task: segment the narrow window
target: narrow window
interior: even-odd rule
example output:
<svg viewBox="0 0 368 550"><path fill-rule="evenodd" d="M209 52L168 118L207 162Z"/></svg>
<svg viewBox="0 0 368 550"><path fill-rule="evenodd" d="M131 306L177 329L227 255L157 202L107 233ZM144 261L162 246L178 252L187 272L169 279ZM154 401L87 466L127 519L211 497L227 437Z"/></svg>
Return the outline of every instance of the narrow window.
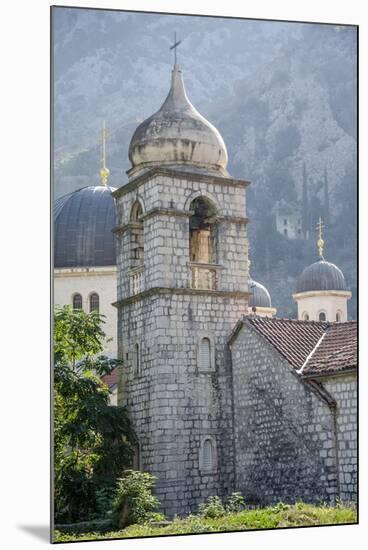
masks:
<svg viewBox="0 0 368 550"><path fill-rule="evenodd" d="M200 369L203 370L209 370L211 367L211 344L209 338L202 338L200 344L199 356L199 361Z"/></svg>
<svg viewBox="0 0 368 550"><path fill-rule="evenodd" d="M288 234L288 230L286 229L284 229L284 235L287 236Z"/></svg>
<svg viewBox="0 0 368 550"><path fill-rule="evenodd" d="M99 312L99 295L96 293L92 293L90 296L90 312L96 311Z"/></svg>
<svg viewBox="0 0 368 550"><path fill-rule="evenodd" d="M77 293L73 295L73 309L76 310L81 310L82 308L82 298L81 294Z"/></svg>
<svg viewBox="0 0 368 550"><path fill-rule="evenodd" d="M287 225L287 219L284 219L284 225Z"/></svg>
<svg viewBox="0 0 368 550"><path fill-rule="evenodd" d="M306 321L309 320L309 315L308 313L304 313L302 317L304 321L305 319Z"/></svg>
<svg viewBox="0 0 368 550"><path fill-rule="evenodd" d="M210 471L213 469L213 445L211 440L207 438L204 442L203 449L203 457L202 466L203 470Z"/></svg>
<svg viewBox="0 0 368 550"><path fill-rule="evenodd" d="M191 203L190 209L192 213L189 226L190 232L189 238L190 238L189 246L190 252L190 261L194 262L207 264L212 263L216 263L216 242L215 228L216 210L214 206L207 198L200 196Z"/></svg>
<svg viewBox="0 0 368 550"><path fill-rule="evenodd" d="M324 312L320 312L319 315L319 321L324 321L322 322L326 321L326 313Z"/></svg>
<svg viewBox="0 0 368 550"><path fill-rule="evenodd" d="M336 315L336 322L341 322L341 316L340 312L337 312Z"/></svg>
<svg viewBox="0 0 368 550"><path fill-rule="evenodd" d="M136 376L140 376L141 372L141 364L140 351L140 347L138 343L136 343L134 347L134 368L135 374Z"/></svg>
<svg viewBox="0 0 368 550"><path fill-rule="evenodd" d="M139 201L136 201L133 205L131 210L130 219L132 223L130 238L130 260L132 268L137 267L143 265L144 259L144 228L142 220L141 222L141 217L143 213L142 207Z"/></svg>

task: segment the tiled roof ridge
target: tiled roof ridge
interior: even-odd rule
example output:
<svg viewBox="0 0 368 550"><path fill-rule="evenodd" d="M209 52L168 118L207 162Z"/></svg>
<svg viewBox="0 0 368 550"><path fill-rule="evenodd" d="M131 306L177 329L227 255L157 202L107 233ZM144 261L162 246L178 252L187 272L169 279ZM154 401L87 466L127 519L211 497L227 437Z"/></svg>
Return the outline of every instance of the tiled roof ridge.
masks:
<svg viewBox="0 0 368 550"><path fill-rule="evenodd" d="M271 322L280 321L293 323L304 324L314 324L320 326L325 326L327 331L330 327L342 326L350 324L357 324L357 320L350 320L338 322L328 321L307 320L278 317L275 316L271 317L266 317L255 314L251 314L246 316L250 321L255 320L263 322Z"/></svg>
<svg viewBox="0 0 368 550"><path fill-rule="evenodd" d="M242 320L247 323L279 353L295 370L302 377L309 374L317 369L320 373L325 370L331 372L343 371L348 363L352 365L356 363L354 357L354 341L356 337L357 321L335 322L311 321L303 321L295 319L271 318L256 316L248 316ZM331 368L327 365L331 364Z"/></svg>
<svg viewBox="0 0 368 550"><path fill-rule="evenodd" d="M328 328L322 335L318 341L313 349L307 357L304 363L300 369L296 371L298 374L302 375L305 368L307 367L308 363L313 357L315 353L321 344L326 335L328 331Z"/></svg>

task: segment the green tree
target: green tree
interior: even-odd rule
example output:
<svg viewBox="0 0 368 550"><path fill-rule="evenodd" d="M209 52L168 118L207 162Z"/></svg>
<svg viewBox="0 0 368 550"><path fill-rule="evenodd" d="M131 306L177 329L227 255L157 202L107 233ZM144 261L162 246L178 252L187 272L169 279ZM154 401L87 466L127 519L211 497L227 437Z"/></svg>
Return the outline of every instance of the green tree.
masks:
<svg viewBox="0 0 368 550"><path fill-rule="evenodd" d="M303 163L302 188L302 228L305 240L308 236L310 227L309 221L310 222L309 204L308 191L307 175L306 166L304 162Z"/></svg>
<svg viewBox="0 0 368 550"><path fill-rule="evenodd" d="M325 224L328 228L330 224L330 214L329 193L329 188L328 181L327 170L325 167L324 172L324 180L323 184L324 196L324 220Z"/></svg>
<svg viewBox="0 0 368 550"><path fill-rule="evenodd" d="M54 321L54 488L55 520L61 522L71 522L93 518L98 508L98 499L102 489L113 488L117 478L123 469L131 465L134 446L136 441L125 407L109 406L109 388L101 381L100 376L113 370L119 363L101 354L105 337L102 327L104 322L103 316L96 312L88 314L80 310L73 310L68 306L56 310Z"/></svg>

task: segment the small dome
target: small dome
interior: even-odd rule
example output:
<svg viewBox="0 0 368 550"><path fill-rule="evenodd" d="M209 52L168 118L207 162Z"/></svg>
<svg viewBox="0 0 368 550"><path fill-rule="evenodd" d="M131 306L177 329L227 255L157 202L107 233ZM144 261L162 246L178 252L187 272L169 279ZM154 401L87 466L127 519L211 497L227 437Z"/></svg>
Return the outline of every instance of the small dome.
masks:
<svg viewBox="0 0 368 550"><path fill-rule="evenodd" d="M175 64L172 74L171 88L167 97L161 108L154 114L139 125L135 131L129 146L129 158L133 168L138 167L143 168L155 165L167 165L188 164L201 168L206 168L211 171L215 170L223 175L227 175L226 169L228 158L225 144L218 130L210 123L196 110L187 97L184 86L181 69Z"/></svg>
<svg viewBox="0 0 368 550"><path fill-rule="evenodd" d="M253 307L263 307L270 308L272 307L270 294L269 293L265 286L249 278L248 285L249 291L251 295L248 302L248 307L252 308Z"/></svg>
<svg viewBox="0 0 368 550"><path fill-rule="evenodd" d="M109 266L116 265L115 245L112 230L116 223L116 217L115 202L110 193L116 189L106 186L90 186L75 191L56 200L54 207L54 268L65 267Z"/></svg>
<svg viewBox="0 0 368 550"><path fill-rule="evenodd" d="M328 262L322 258L305 268L298 280L296 292L319 291L330 290L343 291L347 290L345 279L343 273L335 264Z"/></svg>

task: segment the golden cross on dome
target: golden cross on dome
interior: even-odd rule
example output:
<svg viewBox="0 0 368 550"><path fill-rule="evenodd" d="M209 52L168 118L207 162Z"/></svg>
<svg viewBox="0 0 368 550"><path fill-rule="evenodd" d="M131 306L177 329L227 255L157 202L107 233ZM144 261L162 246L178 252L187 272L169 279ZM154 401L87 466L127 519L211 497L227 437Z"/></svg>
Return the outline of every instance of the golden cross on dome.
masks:
<svg viewBox="0 0 368 550"><path fill-rule="evenodd" d="M105 120L103 122L103 126L101 131L102 151L100 175L100 178L102 185L107 185L108 178L110 173L109 169L106 166L106 139L107 133L106 129Z"/></svg>
<svg viewBox="0 0 368 550"><path fill-rule="evenodd" d="M316 227L319 233L319 237L317 242L317 246L319 250L319 254L322 259L323 259L323 255L324 241L322 237L322 230L324 227L324 225L320 216Z"/></svg>
<svg viewBox="0 0 368 550"><path fill-rule="evenodd" d="M178 64L177 63L177 54L176 50L179 45L181 44L182 40L177 41L176 36L176 31L174 34L174 43L170 48L170 50L174 49L174 65Z"/></svg>

